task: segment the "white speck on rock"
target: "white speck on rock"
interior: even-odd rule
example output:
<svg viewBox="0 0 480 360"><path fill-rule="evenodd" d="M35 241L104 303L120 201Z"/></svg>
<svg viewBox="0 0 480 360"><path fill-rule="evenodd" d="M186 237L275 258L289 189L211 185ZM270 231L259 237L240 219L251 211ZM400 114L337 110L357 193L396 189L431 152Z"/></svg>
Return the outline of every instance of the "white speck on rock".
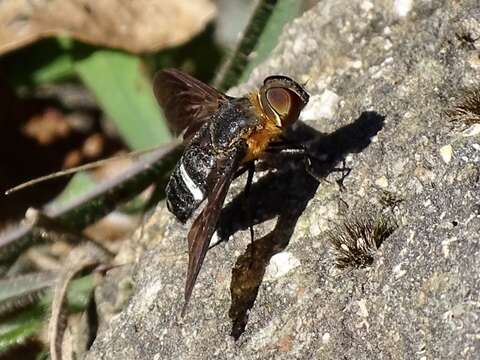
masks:
<svg viewBox="0 0 480 360"><path fill-rule="evenodd" d="M274 338L274 334L277 327L273 321L271 321L271 322L255 333L252 337L250 341L251 343L251 347L254 349L260 349L271 343Z"/></svg>
<svg viewBox="0 0 480 360"><path fill-rule="evenodd" d="M393 45L391 41L387 39L386 38L384 45L384 49L388 51L389 50L393 47ZM392 60L393 62L393 59Z"/></svg>
<svg viewBox="0 0 480 360"><path fill-rule="evenodd" d="M297 36L293 44L293 48L292 49L294 54L298 56L299 55L304 55L308 47L307 41L308 39L306 35L302 36Z"/></svg>
<svg viewBox="0 0 480 360"><path fill-rule="evenodd" d="M394 62L393 57L389 57L387 58L382 62L381 66L387 65L388 64L392 64Z"/></svg>
<svg viewBox="0 0 480 360"><path fill-rule="evenodd" d="M158 280L159 281L155 281L152 285L151 283L148 288L145 288L142 292L142 297L143 301L142 302L145 308L146 309L156 301L158 297L158 294L164 289L164 285L162 281Z"/></svg>
<svg viewBox="0 0 480 360"><path fill-rule="evenodd" d="M397 279L402 277L406 274L406 270L401 269L402 264L397 264L393 269L394 274L395 272L395 276Z"/></svg>
<svg viewBox="0 0 480 360"><path fill-rule="evenodd" d="M445 258L448 258L450 253L449 251L449 247L450 243L452 243L459 240L458 239L457 237L453 237L442 241L442 252Z"/></svg>
<svg viewBox="0 0 480 360"><path fill-rule="evenodd" d="M363 299L359 301L358 300L359 311L356 313L360 316L364 318L367 318L369 315L368 310L366 305L366 301L367 300Z"/></svg>
<svg viewBox="0 0 480 360"><path fill-rule="evenodd" d="M357 69L361 69L363 64L361 60L355 60L350 63L350 66L351 64L352 68Z"/></svg>
<svg viewBox="0 0 480 360"><path fill-rule="evenodd" d="M415 235L415 231L414 230L410 230L410 234L408 238L407 239L407 243L412 243L410 242L414 239Z"/></svg>
<svg viewBox="0 0 480 360"><path fill-rule="evenodd" d="M452 145L448 144L440 148L440 155L443 161L447 164L451 161L453 153L453 149Z"/></svg>
<svg viewBox="0 0 480 360"><path fill-rule="evenodd" d="M471 137L480 134L480 124L475 124L471 126L461 133L465 137Z"/></svg>
<svg viewBox="0 0 480 360"><path fill-rule="evenodd" d="M382 176L376 180L375 183L377 186L383 189L386 189L388 186L388 181L386 177L384 176Z"/></svg>
<svg viewBox="0 0 480 360"><path fill-rule="evenodd" d="M318 236L320 235L322 231L318 223L319 222L315 222L311 224L309 228L309 231L312 236Z"/></svg>
<svg viewBox="0 0 480 360"><path fill-rule="evenodd" d="M328 332L324 334L323 333L322 339L322 343L325 344L329 343L330 339L330 337L331 337L329 333Z"/></svg>
<svg viewBox="0 0 480 360"><path fill-rule="evenodd" d="M309 102L306 107L301 113L300 118L302 121L306 121L317 120L321 118L331 119L335 114L340 98L337 94L327 89L320 95L315 95L311 97Z"/></svg>
<svg viewBox="0 0 480 360"><path fill-rule="evenodd" d="M411 11L413 3L413 0L395 0L394 3L394 8L395 14L399 17L403 17L407 16L410 11Z"/></svg>
<svg viewBox="0 0 480 360"><path fill-rule="evenodd" d="M371 3L373 2L367 1L365 1L360 4L361 9L367 12L373 9L374 7L375 6Z"/></svg>
<svg viewBox="0 0 480 360"><path fill-rule="evenodd" d="M271 258L266 270L265 277L266 280L272 280L277 279L283 276L293 269L300 265L300 261L288 252L282 252L275 255Z"/></svg>

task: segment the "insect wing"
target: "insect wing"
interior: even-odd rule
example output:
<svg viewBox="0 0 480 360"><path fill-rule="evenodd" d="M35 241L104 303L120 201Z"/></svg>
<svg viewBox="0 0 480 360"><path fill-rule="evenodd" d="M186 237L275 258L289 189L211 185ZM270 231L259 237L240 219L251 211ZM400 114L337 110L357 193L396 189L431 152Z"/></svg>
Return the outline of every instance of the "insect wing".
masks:
<svg viewBox="0 0 480 360"><path fill-rule="evenodd" d="M198 275L202 265L212 237L215 231L219 216L229 188L245 152L243 148L238 148L233 154L218 161L216 166L209 176L209 181L212 185L210 188L207 204L195 220L188 234L189 260L185 290L185 303L182 312L183 317L189 301Z"/></svg>
<svg viewBox="0 0 480 360"><path fill-rule="evenodd" d="M175 69L160 70L155 76L154 81L154 91L157 101L163 109L171 131L178 135L185 130L184 138L188 139L209 119L211 115L217 111L221 103L228 100L227 96L206 84L198 80L187 74Z"/></svg>

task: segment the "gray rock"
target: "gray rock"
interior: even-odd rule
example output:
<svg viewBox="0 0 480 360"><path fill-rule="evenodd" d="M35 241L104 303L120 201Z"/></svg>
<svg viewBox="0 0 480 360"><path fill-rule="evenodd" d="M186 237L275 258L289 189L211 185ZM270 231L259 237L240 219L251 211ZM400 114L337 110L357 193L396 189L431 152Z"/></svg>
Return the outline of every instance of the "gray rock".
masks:
<svg viewBox="0 0 480 360"><path fill-rule="evenodd" d="M284 73L306 82L313 99L303 115L306 125L298 125L292 136L304 137L308 145L327 160L318 167L328 180L319 184L306 174L300 161L279 161L274 170L258 172L248 206L241 196L244 178L234 181L216 238L226 239L208 252L186 316L180 318L187 261L186 227L176 222L162 203L144 227L124 248L116 261L133 264L125 270L112 271L96 294L105 319L87 359L265 359L269 358L336 359L478 359L480 354L480 130L450 122L444 111L460 98L462 89L480 85L479 35L480 3L476 1L374 1L324 0L285 29L281 42L268 62L256 69L249 83L236 90L238 94L273 73ZM325 232L359 213L380 214L393 218L400 227L380 245L370 268L336 270ZM132 277L133 293L120 312L116 286L125 282L125 273ZM341 187L336 184L341 174L332 170L342 163L352 169ZM254 218L256 242L252 253L248 225ZM231 337L232 327L238 340Z"/></svg>

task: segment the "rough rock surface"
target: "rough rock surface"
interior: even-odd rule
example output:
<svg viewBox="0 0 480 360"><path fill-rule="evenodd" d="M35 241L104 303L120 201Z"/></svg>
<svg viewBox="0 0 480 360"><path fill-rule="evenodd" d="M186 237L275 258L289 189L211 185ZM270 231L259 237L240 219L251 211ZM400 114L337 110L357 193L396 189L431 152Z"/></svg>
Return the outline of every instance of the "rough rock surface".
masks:
<svg viewBox="0 0 480 360"><path fill-rule="evenodd" d="M256 70L247 86L258 83L269 73L285 73L306 82L313 99L303 115L306 126L300 125L292 136L304 137L308 145L327 159L319 167L328 180L319 184L306 174L300 161L281 161L274 170L258 172L249 202L250 217L241 194L244 179L238 179L232 186L217 238L226 240L209 250L185 318L180 318L187 261L186 240L187 226L180 226L161 203L139 237L138 233L117 259L133 265L111 272L97 294L104 316L110 319L102 325L87 359L265 359L269 358L370 359L478 359L480 348L480 126L469 127L450 122L444 111L462 96L462 90L480 85L480 3L476 1L374 1L324 0L289 26L270 60ZM381 244L371 267L341 271L335 268L325 235L327 230L360 212L394 217L400 227ZM121 297L117 286L125 283L125 273L131 277L134 292L128 301ZM341 173L331 171L343 164L352 169L341 186L336 185ZM248 219L253 219L256 240L253 253L249 242Z"/></svg>

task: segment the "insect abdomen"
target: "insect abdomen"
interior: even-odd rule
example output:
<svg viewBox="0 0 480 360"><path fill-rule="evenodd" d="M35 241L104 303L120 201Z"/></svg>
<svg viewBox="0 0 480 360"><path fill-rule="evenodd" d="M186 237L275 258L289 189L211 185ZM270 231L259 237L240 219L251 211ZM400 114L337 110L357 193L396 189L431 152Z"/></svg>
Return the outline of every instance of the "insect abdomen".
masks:
<svg viewBox="0 0 480 360"><path fill-rule="evenodd" d="M185 152L176 166L170 178L166 188L167 204L168 208L182 223L186 222L204 199L206 195L206 184L208 175L213 165L214 159L212 155L204 152L199 146L192 144Z"/></svg>

